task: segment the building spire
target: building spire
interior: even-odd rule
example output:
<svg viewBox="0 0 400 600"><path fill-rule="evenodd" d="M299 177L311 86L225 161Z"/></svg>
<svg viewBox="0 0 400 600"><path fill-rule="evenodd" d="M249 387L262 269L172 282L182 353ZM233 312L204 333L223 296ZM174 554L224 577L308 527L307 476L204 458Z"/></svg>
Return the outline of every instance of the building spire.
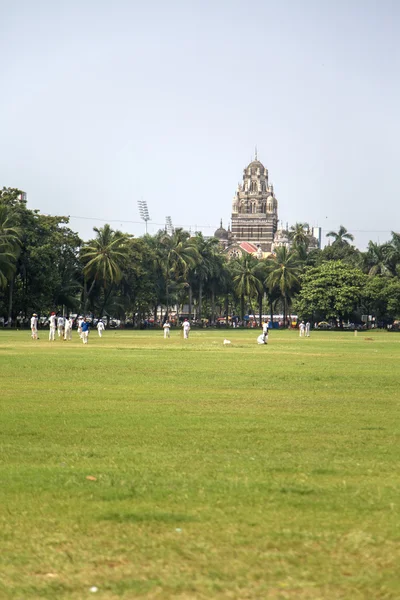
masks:
<svg viewBox="0 0 400 600"><path fill-rule="evenodd" d="M255 158L256 162L258 160L257 145L255 147Z"/></svg>

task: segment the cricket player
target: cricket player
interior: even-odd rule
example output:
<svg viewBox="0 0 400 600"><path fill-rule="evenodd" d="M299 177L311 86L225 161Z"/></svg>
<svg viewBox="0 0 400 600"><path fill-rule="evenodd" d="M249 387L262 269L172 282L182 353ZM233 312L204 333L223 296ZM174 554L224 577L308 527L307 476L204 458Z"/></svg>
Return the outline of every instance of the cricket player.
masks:
<svg viewBox="0 0 400 600"><path fill-rule="evenodd" d="M82 329L83 317L81 316L78 317L77 325L77 329L79 337L82 339Z"/></svg>
<svg viewBox="0 0 400 600"><path fill-rule="evenodd" d="M269 334L268 326L268 322L264 321L262 327L264 343L267 344L268 342L268 332Z"/></svg>
<svg viewBox="0 0 400 600"><path fill-rule="evenodd" d="M31 318L31 336L34 340L38 339L38 330L37 332L38 320L36 312L35 314L34 312Z"/></svg>
<svg viewBox="0 0 400 600"><path fill-rule="evenodd" d="M81 332L82 330L81 337L82 339L84 344L88 344L89 328L89 324L86 319L86 317L85 317L82 322L81 327Z"/></svg>
<svg viewBox="0 0 400 600"><path fill-rule="evenodd" d="M305 326L305 335L306 337L310 337L310 323L308 320Z"/></svg>
<svg viewBox="0 0 400 600"><path fill-rule="evenodd" d="M97 322L97 328L99 337L102 337L102 333L105 329L105 328L104 324L102 320L99 320L98 324Z"/></svg>
<svg viewBox="0 0 400 600"><path fill-rule="evenodd" d="M52 312L49 318L49 341L55 341L56 321L56 317L55 312Z"/></svg>
<svg viewBox="0 0 400 600"><path fill-rule="evenodd" d="M184 339L188 339L189 335L190 327L190 323L186 317L183 323L183 329Z"/></svg>
<svg viewBox="0 0 400 600"><path fill-rule="evenodd" d="M299 326L299 335L300 337L304 337L305 330L305 326L304 321L302 321Z"/></svg>
<svg viewBox="0 0 400 600"><path fill-rule="evenodd" d="M65 320L63 316L59 316L57 320L57 328L58 338L63 338L64 334L64 332Z"/></svg>
<svg viewBox="0 0 400 600"><path fill-rule="evenodd" d="M68 341L72 339L72 320L71 318L67 318L65 319L64 334L64 340Z"/></svg>
<svg viewBox="0 0 400 600"><path fill-rule="evenodd" d="M170 338L170 324L168 320L166 320L163 326L164 334L164 339L169 338Z"/></svg>

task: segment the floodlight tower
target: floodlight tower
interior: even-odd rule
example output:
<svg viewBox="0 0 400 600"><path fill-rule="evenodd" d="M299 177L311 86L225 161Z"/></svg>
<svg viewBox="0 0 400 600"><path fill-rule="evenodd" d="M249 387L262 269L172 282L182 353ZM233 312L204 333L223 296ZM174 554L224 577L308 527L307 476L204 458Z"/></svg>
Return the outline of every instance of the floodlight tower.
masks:
<svg viewBox="0 0 400 600"><path fill-rule="evenodd" d="M147 236L147 223L150 219L149 211L148 209L147 202L144 200L140 200L138 201L139 213L141 218L145 223L145 232Z"/></svg>
<svg viewBox="0 0 400 600"><path fill-rule="evenodd" d="M166 223L165 227L167 232L169 235L173 235L174 231L174 226L173 228L172 220L170 216L167 216L166 219Z"/></svg>

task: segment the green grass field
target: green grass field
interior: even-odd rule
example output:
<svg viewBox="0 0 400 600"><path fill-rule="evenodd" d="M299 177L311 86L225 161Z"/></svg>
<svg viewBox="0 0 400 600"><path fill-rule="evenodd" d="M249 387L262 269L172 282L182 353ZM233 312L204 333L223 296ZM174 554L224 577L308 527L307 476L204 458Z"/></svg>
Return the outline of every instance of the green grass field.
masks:
<svg viewBox="0 0 400 600"><path fill-rule="evenodd" d="M187 341L173 330L170 340L163 340L161 332L107 331L101 341L94 331L86 348L73 333L73 341L48 343L46 331L33 343L28 332L0 332L1 418L0 493L0 598L99 599L127 598L188 599L400 599L400 545L399 398L400 334L316 332L308 339L299 339L297 332L272 332L268 347L256 345L257 331L193 331ZM233 342L223 347L224 336Z"/></svg>

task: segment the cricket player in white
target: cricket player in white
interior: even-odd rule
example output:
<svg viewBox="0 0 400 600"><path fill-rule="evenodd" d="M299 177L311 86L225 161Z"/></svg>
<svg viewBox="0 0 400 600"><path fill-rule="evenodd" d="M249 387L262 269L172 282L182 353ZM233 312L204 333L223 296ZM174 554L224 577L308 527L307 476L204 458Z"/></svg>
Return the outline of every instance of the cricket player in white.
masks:
<svg viewBox="0 0 400 600"><path fill-rule="evenodd" d="M310 337L310 323L308 320L305 326L305 335L306 337Z"/></svg>
<svg viewBox="0 0 400 600"><path fill-rule="evenodd" d="M97 323L97 328L99 337L102 337L102 333L105 329L105 328L104 324L102 320L99 320L98 325Z"/></svg>
<svg viewBox="0 0 400 600"><path fill-rule="evenodd" d="M163 327L164 333L164 339L169 338L170 338L170 325L168 320L164 323Z"/></svg>
<svg viewBox="0 0 400 600"><path fill-rule="evenodd" d="M57 329L58 337L61 338L64 336L64 318L63 316L59 316L57 320Z"/></svg>
<svg viewBox="0 0 400 600"><path fill-rule="evenodd" d="M64 340L71 340L72 338L72 320L71 318L67 318L65 319L64 336Z"/></svg>
<svg viewBox="0 0 400 600"><path fill-rule="evenodd" d="M302 321L299 326L299 335L300 337L304 337L305 327L304 321Z"/></svg>
<svg viewBox="0 0 400 600"><path fill-rule="evenodd" d="M49 341L53 341L55 340L56 322L56 317L54 312L52 313L51 314L49 320Z"/></svg>
<svg viewBox="0 0 400 600"><path fill-rule="evenodd" d="M190 328L190 324L188 320L189 319L185 319L183 323L183 329L184 339L188 339L189 335Z"/></svg>
<svg viewBox="0 0 400 600"><path fill-rule="evenodd" d="M81 339L82 339L82 325L83 319L80 315L80 317L78 317L77 328L78 334Z"/></svg>
<svg viewBox="0 0 400 600"><path fill-rule="evenodd" d="M264 343L268 344L268 324L265 320L265 322L263 322L262 329L263 333Z"/></svg>
<svg viewBox="0 0 400 600"><path fill-rule="evenodd" d="M37 314L35 313L34 312L31 318L31 330L32 334L31 335L33 340L38 339L38 336L37 327L38 321Z"/></svg>

